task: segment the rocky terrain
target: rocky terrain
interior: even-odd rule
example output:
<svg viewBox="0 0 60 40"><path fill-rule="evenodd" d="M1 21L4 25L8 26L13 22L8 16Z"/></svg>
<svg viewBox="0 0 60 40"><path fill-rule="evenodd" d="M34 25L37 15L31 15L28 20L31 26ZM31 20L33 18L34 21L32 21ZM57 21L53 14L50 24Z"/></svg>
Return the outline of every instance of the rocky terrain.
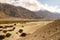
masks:
<svg viewBox="0 0 60 40"><path fill-rule="evenodd" d="M2 18L7 18L11 17L18 18L27 19L25 18L32 19L37 19L41 17L39 16L34 13L35 12L29 11L29 10L22 7L18 7L8 4L4 4L0 3L0 12L2 16Z"/></svg>

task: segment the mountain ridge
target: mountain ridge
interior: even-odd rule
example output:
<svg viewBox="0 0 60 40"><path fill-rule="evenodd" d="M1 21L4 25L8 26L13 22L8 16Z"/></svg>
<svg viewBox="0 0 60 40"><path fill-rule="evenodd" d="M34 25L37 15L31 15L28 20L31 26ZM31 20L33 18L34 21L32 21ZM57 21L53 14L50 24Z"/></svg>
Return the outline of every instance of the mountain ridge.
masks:
<svg viewBox="0 0 60 40"><path fill-rule="evenodd" d="M33 19L31 18L36 19L39 17L40 18L39 16L35 15L35 13L24 8L20 7L16 7L12 5L6 4L1 4L0 2L0 11L4 12L6 15L18 18L24 18Z"/></svg>
<svg viewBox="0 0 60 40"><path fill-rule="evenodd" d="M58 15L53 13L46 10L42 11L42 10L35 12L29 10L25 8L19 6L15 6L13 5L0 3L0 12L2 13L0 13L2 16L0 18L13 18L11 17L16 18L29 19L53 19L51 20L55 19L54 20L56 19L60 19L60 15L59 17Z"/></svg>

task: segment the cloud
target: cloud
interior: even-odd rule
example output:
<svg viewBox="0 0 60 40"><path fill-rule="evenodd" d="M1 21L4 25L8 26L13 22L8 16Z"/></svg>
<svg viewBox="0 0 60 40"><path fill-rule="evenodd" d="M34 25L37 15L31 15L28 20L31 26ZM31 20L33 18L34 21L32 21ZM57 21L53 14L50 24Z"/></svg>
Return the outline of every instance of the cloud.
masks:
<svg viewBox="0 0 60 40"><path fill-rule="evenodd" d="M28 9L32 11L38 11L44 9L42 10L47 10L51 12L56 12L60 13L60 10L57 5L55 6L50 6L47 4L42 4L36 0L20 0L20 4L19 5Z"/></svg>
<svg viewBox="0 0 60 40"><path fill-rule="evenodd" d="M56 12L60 13L60 8L59 10L58 6L48 6L47 4L43 4L39 7L41 7L41 9L50 11L51 12Z"/></svg>
<svg viewBox="0 0 60 40"><path fill-rule="evenodd" d="M21 6L32 11L38 11L44 9L42 10L47 10L51 12L59 12L60 14L60 10L57 5L55 6L50 6L47 4L42 4L39 2L37 1L39 0L0 0L0 2L4 3L8 3L16 6Z"/></svg>
<svg viewBox="0 0 60 40"><path fill-rule="evenodd" d="M11 4L11 0L0 0L1 3L7 3Z"/></svg>
<svg viewBox="0 0 60 40"><path fill-rule="evenodd" d="M32 11L38 11L40 9L38 5L39 4L37 0L16 0L18 1L12 0L0 0L0 2L5 3L11 4L17 6L21 6Z"/></svg>
<svg viewBox="0 0 60 40"><path fill-rule="evenodd" d="M32 11L36 11L40 10L39 5L37 4L39 4L37 0L20 0L19 3L20 4L16 4L14 5L19 5Z"/></svg>

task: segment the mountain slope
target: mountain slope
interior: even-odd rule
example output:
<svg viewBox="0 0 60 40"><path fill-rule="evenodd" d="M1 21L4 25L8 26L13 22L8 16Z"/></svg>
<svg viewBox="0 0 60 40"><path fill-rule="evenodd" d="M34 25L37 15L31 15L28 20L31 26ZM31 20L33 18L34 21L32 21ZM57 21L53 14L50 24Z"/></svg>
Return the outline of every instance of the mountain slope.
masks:
<svg viewBox="0 0 60 40"><path fill-rule="evenodd" d="M39 17L40 19L40 16L36 15L35 13L28 10L24 8L20 7L16 7L12 5L6 4L1 4L0 2L0 11L3 12L5 12L3 13L7 15L7 16L19 18L24 18L33 19L37 19Z"/></svg>
<svg viewBox="0 0 60 40"><path fill-rule="evenodd" d="M56 13L53 13L46 10L41 10L37 12L35 13L37 13L44 19L52 19L53 20L60 19L60 14ZM59 15L59 16L58 17L58 15Z"/></svg>
<svg viewBox="0 0 60 40"><path fill-rule="evenodd" d="M9 16L5 14L5 13L0 11L0 18L2 19L6 17L10 17Z"/></svg>
<svg viewBox="0 0 60 40"><path fill-rule="evenodd" d="M4 4L0 3L0 10L1 14L0 12L0 18L13 18L11 17L16 18L29 19L52 19L50 20L60 19L60 14L57 13L55 14L46 10L41 10L37 12L33 12L29 10L19 6L18 8L18 6L14 6L9 4Z"/></svg>

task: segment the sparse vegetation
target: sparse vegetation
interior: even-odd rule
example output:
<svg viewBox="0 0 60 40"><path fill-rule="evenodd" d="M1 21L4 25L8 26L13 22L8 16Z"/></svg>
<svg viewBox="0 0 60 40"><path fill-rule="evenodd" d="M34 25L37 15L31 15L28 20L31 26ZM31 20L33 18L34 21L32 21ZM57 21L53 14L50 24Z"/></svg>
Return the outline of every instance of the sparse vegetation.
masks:
<svg viewBox="0 0 60 40"><path fill-rule="evenodd" d="M37 35L34 35L35 38Z"/></svg>
<svg viewBox="0 0 60 40"><path fill-rule="evenodd" d="M24 27L23 24L22 27Z"/></svg>
<svg viewBox="0 0 60 40"><path fill-rule="evenodd" d="M22 37L24 37L28 34L24 33L23 33L19 36Z"/></svg>
<svg viewBox="0 0 60 40"><path fill-rule="evenodd" d="M15 26L17 25L15 24L14 24Z"/></svg>
<svg viewBox="0 0 60 40"><path fill-rule="evenodd" d="M6 30L9 31L14 31L12 30Z"/></svg>
<svg viewBox="0 0 60 40"><path fill-rule="evenodd" d="M11 26L5 26L5 28L9 27L13 27L13 25L9 25Z"/></svg>
<svg viewBox="0 0 60 40"><path fill-rule="evenodd" d="M11 35L12 34L8 33L7 32L6 37L10 37Z"/></svg>
<svg viewBox="0 0 60 40"><path fill-rule="evenodd" d="M55 29L58 30L58 28Z"/></svg>
<svg viewBox="0 0 60 40"><path fill-rule="evenodd" d="M3 28L3 26L0 26L0 28Z"/></svg>
<svg viewBox="0 0 60 40"><path fill-rule="evenodd" d="M2 31L1 29L0 31Z"/></svg>
<svg viewBox="0 0 60 40"><path fill-rule="evenodd" d="M18 32L15 33L18 34Z"/></svg>
<svg viewBox="0 0 60 40"><path fill-rule="evenodd" d="M42 37L45 38L45 36Z"/></svg>
<svg viewBox="0 0 60 40"><path fill-rule="evenodd" d="M6 33L7 31L8 30L3 30L3 33Z"/></svg>
<svg viewBox="0 0 60 40"><path fill-rule="evenodd" d="M11 27L13 27L13 25L8 26Z"/></svg>
<svg viewBox="0 0 60 40"><path fill-rule="evenodd" d="M48 32L50 33L52 31L49 30Z"/></svg>
<svg viewBox="0 0 60 40"><path fill-rule="evenodd" d="M5 26L5 28L6 28L10 26Z"/></svg>
<svg viewBox="0 0 60 40"><path fill-rule="evenodd" d="M15 27L12 28L14 29L8 30L9 31L14 31Z"/></svg>
<svg viewBox="0 0 60 40"><path fill-rule="evenodd" d="M3 29L7 29L7 27L3 27Z"/></svg>
<svg viewBox="0 0 60 40"><path fill-rule="evenodd" d="M3 40L5 37L5 35L0 35L0 40Z"/></svg>
<svg viewBox="0 0 60 40"><path fill-rule="evenodd" d="M7 29L9 27L13 27L13 25L8 26L7 24L4 28L3 26L3 29Z"/></svg>
<svg viewBox="0 0 60 40"><path fill-rule="evenodd" d="M19 29L19 33L22 33L23 31L23 29Z"/></svg>
<svg viewBox="0 0 60 40"><path fill-rule="evenodd" d="M13 31L15 28L16 27L13 27Z"/></svg>
<svg viewBox="0 0 60 40"><path fill-rule="evenodd" d="M5 24L17 23L21 23L21 24L29 22L35 22L40 20L32 19L22 19L24 20L20 20L14 21L15 20L11 21L0 21L0 24ZM13 24L15 25L17 24Z"/></svg>

